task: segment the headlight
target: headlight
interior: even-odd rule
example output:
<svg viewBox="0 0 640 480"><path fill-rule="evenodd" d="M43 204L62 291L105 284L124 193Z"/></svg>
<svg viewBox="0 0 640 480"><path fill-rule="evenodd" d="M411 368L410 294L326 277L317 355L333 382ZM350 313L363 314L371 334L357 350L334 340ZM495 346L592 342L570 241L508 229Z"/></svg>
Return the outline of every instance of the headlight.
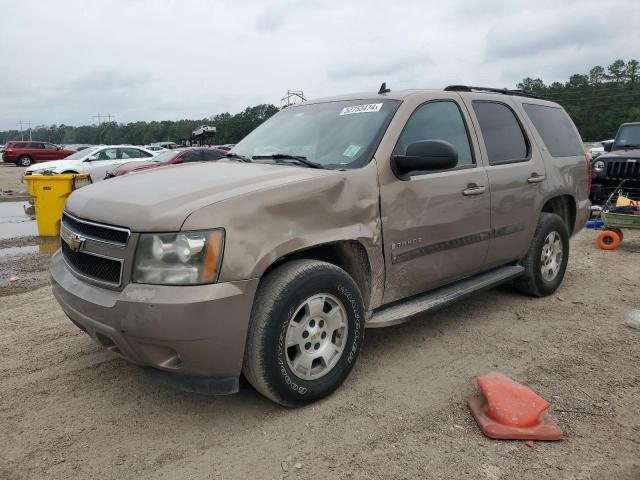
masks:
<svg viewBox="0 0 640 480"><path fill-rule="evenodd" d="M593 167L595 171L599 172L604 171L605 167L605 162L601 160L594 162Z"/></svg>
<svg viewBox="0 0 640 480"><path fill-rule="evenodd" d="M209 231L196 231L162 234L141 234L138 244L134 264L132 280L136 283L167 285L194 285L214 283L217 279L220 267L224 244L224 230L217 229Z"/></svg>

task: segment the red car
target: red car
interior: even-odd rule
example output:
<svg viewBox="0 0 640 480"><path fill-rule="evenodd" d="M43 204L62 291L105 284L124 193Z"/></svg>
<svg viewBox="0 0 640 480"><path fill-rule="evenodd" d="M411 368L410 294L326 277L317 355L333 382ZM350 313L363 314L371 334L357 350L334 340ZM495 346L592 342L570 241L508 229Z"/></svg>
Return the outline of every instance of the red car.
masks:
<svg viewBox="0 0 640 480"><path fill-rule="evenodd" d="M148 161L132 161L118 166L113 170L107 174L107 178L124 175L129 173L160 167L185 163L217 160L226 156L228 152L224 150L216 148L194 147L188 148L180 148L162 152Z"/></svg>
<svg viewBox="0 0 640 480"><path fill-rule="evenodd" d="M48 142L34 141L8 141L3 156L3 161L13 163L19 166L27 167L36 162L55 160L63 159L76 151L70 150L65 149L60 146Z"/></svg>

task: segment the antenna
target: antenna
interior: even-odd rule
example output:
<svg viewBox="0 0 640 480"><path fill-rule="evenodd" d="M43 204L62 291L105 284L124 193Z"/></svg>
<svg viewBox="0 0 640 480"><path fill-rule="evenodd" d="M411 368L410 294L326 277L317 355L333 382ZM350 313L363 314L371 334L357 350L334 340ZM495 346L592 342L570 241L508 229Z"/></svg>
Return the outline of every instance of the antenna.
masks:
<svg viewBox="0 0 640 480"><path fill-rule="evenodd" d="M382 94L389 93L391 90L386 87L386 82L383 82L380 87L378 94Z"/></svg>

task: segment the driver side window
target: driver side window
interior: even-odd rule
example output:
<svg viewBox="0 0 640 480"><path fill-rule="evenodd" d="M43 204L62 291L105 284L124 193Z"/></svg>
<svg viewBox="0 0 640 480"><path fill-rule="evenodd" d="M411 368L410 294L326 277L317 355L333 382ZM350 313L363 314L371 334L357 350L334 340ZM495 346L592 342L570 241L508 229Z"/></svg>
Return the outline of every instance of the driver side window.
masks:
<svg viewBox="0 0 640 480"><path fill-rule="evenodd" d="M454 101L435 101L424 104L416 109L408 121L399 139L394 152L395 154L404 155L408 146L414 142L424 140L442 140L451 144L458 151L458 160L457 167L473 165L474 163L466 127L460 109Z"/></svg>

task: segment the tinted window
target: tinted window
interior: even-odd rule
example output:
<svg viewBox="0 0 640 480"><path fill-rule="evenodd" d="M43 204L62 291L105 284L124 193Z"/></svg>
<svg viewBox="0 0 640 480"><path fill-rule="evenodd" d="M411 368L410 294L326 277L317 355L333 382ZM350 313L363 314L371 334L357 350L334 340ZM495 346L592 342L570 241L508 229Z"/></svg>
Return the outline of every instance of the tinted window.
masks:
<svg viewBox="0 0 640 480"><path fill-rule="evenodd" d="M58 146L51 144L48 143L44 145L44 148L50 150L56 150Z"/></svg>
<svg viewBox="0 0 640 480"><path fill-rule="evenodd" d="M203 159L208 161L213 160L217 160L223 157L224 155L216 151L202 151Z"/></svg>
<svg viewBox="0 0 640 480"><path fill-rule="evenodd" d="M640 124L635 124L631 125L625 125L621 127L617 135L615 143L614 149L633 148L638 148L640 145Z"/></svg>
<svg viewBox="0 0 640 480"><path fill-rule="evenodd" d="M25 148L27 148L27 144L25 143L20 142L18 143L13 144L12 148L20 149Z"/></svg>
<svg viewBox="0 0 640 480"><path fill-rule="evenodd" d="M425 104L417 108L408 121L395 149L395 154L405 155L407 147L412 143L423 140L443 140L453 145L458 153L458 166L471 165L473 161L468 137L463 118L456 103L449 101L438 101Z"/></svg>
<svg viewBox="0 0 640 480"><path fill-rule="evenodd" d="M140 150L133 148L122 148L121 150L123 159L130 159L139 158L142 156Z"/></svg>
<svg viewBox="0 0 640 480"><path fill-rule="evenodd" d="M180 158L182 162L182 163L193 162L197 162L202 160L201 156L199 151L191 151L183 154Z"/></svg>
<svg viewBox="0 0 640 480"><path fill-rule="evenodd" d="M44 145L41 143L31 143L29 146L29 148L34 149L44 149Z"/></svg>
<svg viewBox="0 0 640 480"><path fill-rule="evenodd" d="M534 125L551 156L558 157L584 155L584 153L581 141L575 130L569 117L561 108L530 104L523 104L524 110Z"/></svg>
<svg viewBox="0 0 640 480"><path fill-rule="evenodd" d="M474 101L473 106L484 140L488 155L489 162L491 165L525 160L528 156L528 145L523 132L512 110L504 104L492 102Z"/></svg>

